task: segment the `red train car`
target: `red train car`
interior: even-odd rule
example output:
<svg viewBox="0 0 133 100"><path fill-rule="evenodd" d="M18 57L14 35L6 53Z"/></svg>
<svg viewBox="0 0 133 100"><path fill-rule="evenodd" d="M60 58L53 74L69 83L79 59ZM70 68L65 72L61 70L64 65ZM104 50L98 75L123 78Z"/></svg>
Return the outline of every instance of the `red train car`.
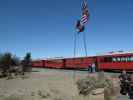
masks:
<svg viewBox="0 0 133 100"><path fill-rule="evenodd" d="M95 57L97 58L98 69L101 70L127 70L128 71L133 70L133 53L123 53L119 54L115 54L105 55Z"/></svg>
<svg viewBox="0 0 133 100"><path fill-rule="evenodd" d="M50 68L64 68L65 64L64 66L64 59L53 59L49 60L45 60L45 67Z"/></svg>
<svg viewBox="0 0 133 100"><path fill-rule="evenodd" d="M93 62L94 64L94 59L96 58L93 57L82 57L78 58L69 58L65 59L65 68L72 69L84 69L88 68L88 66L92 64Z"/></svg>
<svg viewBox="0 0 133 100"><path fill-rule="evenodd" d="M84 69L88 68L88 66L93 64L94 62L95 64L96 65L98 70L125 70L130 71L128 70L133 70L133 53L113 53L111 54L106 54L98 56L89 57L85 57L71 58L57 59L45 60L41 60L33 61L32 66L34 67L45 68L43 67L48 68L56 68L73 69Z"/></svg>
<svg viewBox="0 0 133 100"><path fill-rule="evenodd" d="M36 60L32 62L32 67L37 68L43 68L45 66L45 62L44 64L45 60Z"/></svg>

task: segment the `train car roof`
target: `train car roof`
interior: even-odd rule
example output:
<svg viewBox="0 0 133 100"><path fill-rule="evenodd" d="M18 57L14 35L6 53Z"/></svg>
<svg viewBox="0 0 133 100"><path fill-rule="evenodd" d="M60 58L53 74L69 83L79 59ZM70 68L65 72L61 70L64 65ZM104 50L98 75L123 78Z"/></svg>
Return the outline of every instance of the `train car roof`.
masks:
<svg viewBox="0 0 133 100"><path fill-rule="evenodd" d="M113 56L133 56L133 52L127 52L119 51L117 52L110 52L94 55L96 56L86 56L82 57L84 56L80 57L57 57L51 58L45 59L47 58L43 59L45 58L40 59L42 58L38 59L35 60L35 58L33 61L48 60L50 61L51 60L56 60L69 59L75 59L73 58L77 59L84 58L89 58L100 57Z"/></svg>
<svg viewBox="0 0 133 100"><path fill-rule="evenodd" d="M133 56L133 52L112 52L108 53L99 55L96 56Z"/></svg>

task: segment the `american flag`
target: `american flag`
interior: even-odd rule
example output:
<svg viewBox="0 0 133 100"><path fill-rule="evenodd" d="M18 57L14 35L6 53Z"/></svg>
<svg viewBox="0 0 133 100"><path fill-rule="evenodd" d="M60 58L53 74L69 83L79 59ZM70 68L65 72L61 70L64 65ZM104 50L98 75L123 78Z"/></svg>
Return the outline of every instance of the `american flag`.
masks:
<svg viewBox="0 0 133 100"><path fill-rule="evenodd" d="M85 23L87 23L88 19L88 16L86 15L82 15L81 20L80 21L83 26Z"/></svg>
<svg viewBox="0 0 133 100"><path fill-rule="evenodd" d="M80 20L77 21L76 27L78 31L79 32L83 32L85 27L84 26L87 22L89 18L90 15L89 12L87 4L87 1L85 0L83 0L82 5L82 12Z"/></svg>
<svg viewBox="0 0 133 100"><path fill-rule="evenodd" d="M87 1L85 0L83 0L82 6L82 10L81 23L83 26L86 22L87 24L87 22L89 18L89 12L87 4Z"/></svg>

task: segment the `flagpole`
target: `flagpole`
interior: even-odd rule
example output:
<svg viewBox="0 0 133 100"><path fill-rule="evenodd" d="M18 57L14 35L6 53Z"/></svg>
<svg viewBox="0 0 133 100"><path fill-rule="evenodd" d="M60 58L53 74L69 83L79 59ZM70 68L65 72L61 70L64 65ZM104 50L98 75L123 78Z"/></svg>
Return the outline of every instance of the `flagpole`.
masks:
<svg viewBox="0 0 133 100"><path fill-rule="evenodd" d="M82 31L84 31L85 26L84 26L88 19L90 14L89 13L89 12L87 4L87 0L83 0L82 7L82 12L81 19L79 20L77 20L76 28L78 29L78 32L74 34L74 59L73 63L74 63L76 69L76 60L75 62L76 58L75 59L76 55L76 35L80 33L81 32L83 32L83 44L84 44L85 56L87 56L87 49L86 42L85 33ZM75 79L76 70L75 72L74 70L73 77Z"/></svg>
<svg viewBox="0 0 133 100"><path fill-rule="evenodd" d="M76 55L76 34L78 33L75 33L74 36L74 59Z"/></svg>
<svg viewBox="0 0 133 100"><path fill-rule="evenodd" d="M78 32L75 32L75 34L74 34L74 55L73 56L74 56L74 59L73 59L74 61L73 62L75 66L75 57L76 57L76 45L78 44L76 42L77 42L77 37L76 37L78 33ZM75 70L73 70L73 80L75 81L76 71ZM76 66L75 67L76 67Z"/></svg>
<svg viewBox="0 0 133 100"><path fill-rule="evenodd" d="M86 37L85 32L83 32L83 39L84 45L85 55L87 58L87 50Z"/></svg>

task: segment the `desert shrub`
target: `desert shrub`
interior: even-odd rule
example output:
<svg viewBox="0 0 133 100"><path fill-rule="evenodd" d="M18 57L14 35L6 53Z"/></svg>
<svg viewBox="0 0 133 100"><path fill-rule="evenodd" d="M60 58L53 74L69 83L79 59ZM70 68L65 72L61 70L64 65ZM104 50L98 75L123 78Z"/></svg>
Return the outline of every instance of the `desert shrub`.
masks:
<svg viewBox="0 0 133 100"><path fill-rule="evenodd" d="M109 91L109 93L110 94L106 94L107 92L104 93L105 96L110 96L110 98L114 96L116 96L117 92L116 88L117 90L118 88L119 87L114 87L114 85L112 81L108 79L106 79L105 84L105 89L103 90L108 91ZM107 100L108 100L108 99L104 99ZM111 99L111 100L112 100L113 99ZM109 100L110 100L110 99L109 99Z"/></svg>
<svg viewBox="0 0 133 100"><path fill-rule="evenodd" d="M105 81L105 87L112 88L113 86L113 84L111 80L107 79Z"/></svg>
<svg viewBox="0 0 133 100"><path fill-rule="evenodd" d="M14 55L12 58L12 66L19 66L20 65L20 61L19 57L18 57Z"/></svg>
<svg viewBox="0 0 133 100"><path fill-rule="evenodd" d="M10 53L7 53L3 54L0 58L1 58L0 61L1 68L2 74L3 76L7 76L9 70L12 64L12 54Z"/></svg>
<svg viewBox="0 0 133 100"><path fill-rule="evenodd" d="M32 62L31 57L31 53L27 53L23 60L21 62L22 67L23 71L24 72L30 72L32 69L32 63L31 65ZM25 73L23 73L23 74L24 74Z"/></svg>
<svg viewBox="0 0 133 100"><path fill-rule="evenodd" d="M95 84L96 83L96 79L93 77L88 77L90 78L80 79L78 82L77 80L77 84L76 82L79 92L79 94L83 95L87 95L90 94L91 91L95 89L94 83Z"/></svg>
<svg viewBox="0 0 133 100"><path fill-rule="evenodd" d="M89 76L83 79L81 79L78 81L77 81L76 85L77 83L77 87L79 91L79 94L82 95L86 96L90 94L92 91L93 90L97 89L98 88L103 88L107 87L108 88L113 92L113 83L111 81L104 78L103 74L100 73L101 76L95 77L91 77Z"/></svg>
<svg viewBox="0 0 133 100"><path fill-rule="evenodd" d="M112 88L106 87L104 89L104 100L116 100L115 96L112 94L112 90L109 90Z"/></svg>
<svg viewBox="0 0 133 100"><path fill-rule="evenodd" d="M0 69L2 74L0 75L3 77L7 76L11 76L11 73L16 73L17 71L17 69L20 63L20 61L18 57L14 56L10 53L6 52L8 53L1 54L0 57ZM16 68L16 66L17 66L17 67Z"/></svg>
<svg viewBox="0 0 133 100"><path fill-rule="evenodd" d="M38 95L42 98L46 98L50 97L50 94L46 91L42 90L38 90Z"/></svg>
<svg viewBox="0 0 133 100"><path fill-rule="evenodd" d="M21 100L23 99L17 96L11 95L12 96L5 97L1 100Z"/></svg>

